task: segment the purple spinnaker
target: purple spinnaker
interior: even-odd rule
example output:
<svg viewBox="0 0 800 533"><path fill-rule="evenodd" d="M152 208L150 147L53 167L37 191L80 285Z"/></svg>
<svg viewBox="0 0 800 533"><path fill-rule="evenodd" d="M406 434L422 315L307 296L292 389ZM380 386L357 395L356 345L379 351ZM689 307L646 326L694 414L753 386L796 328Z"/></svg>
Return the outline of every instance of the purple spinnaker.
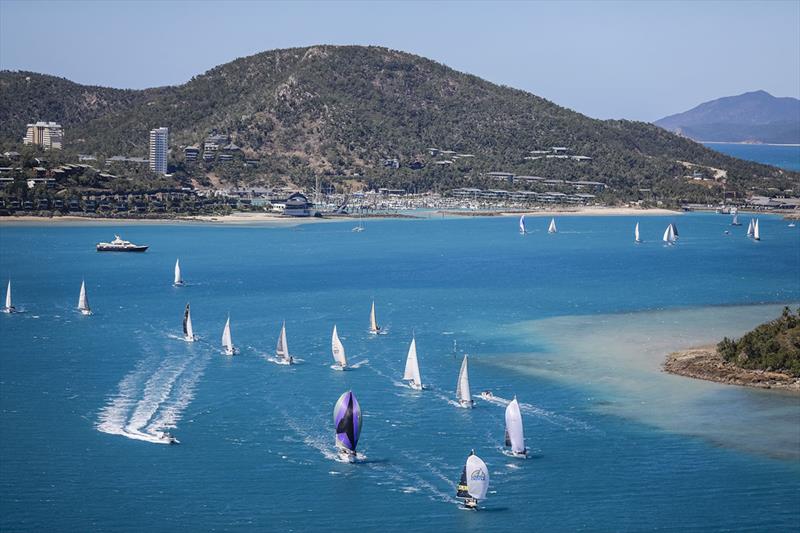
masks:
<svg viewBox="0 0 800 533"><path fill-rule="evenodd" d="M334 408L334 423L336 430L336 445L355 452L361 429L361 409L355 396L350 390L341 395Z"/></svg>

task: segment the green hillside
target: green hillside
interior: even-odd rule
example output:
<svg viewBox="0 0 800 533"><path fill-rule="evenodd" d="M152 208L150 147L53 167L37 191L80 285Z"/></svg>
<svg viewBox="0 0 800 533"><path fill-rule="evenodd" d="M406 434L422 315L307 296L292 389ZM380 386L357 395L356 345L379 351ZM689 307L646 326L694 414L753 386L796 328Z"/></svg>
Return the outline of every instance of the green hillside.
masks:
<svg viewBox="0 0 800 533"><path fill-rule="evenodd" d="M505 171L548 178L599 181L611 186L614 199L628 200L641 198L640 189L652 189L655 198L701 200L721 197L723 189L743 195L753 190L797 188L798 174L725 156L650 124L626 121L603 121L592 119L529 93L485 81L421 57L377 47L319 46L265 52L218 66L180 86L134 91L81 86L63 79L28 73L0 72L0 144L7 149L20 142L26 122L50 119L64 124L67 151L91 154L145 156L148 130L158 126L169 126L174 168L203 181L208 173L231 181L312 183L315 177L354 177L371 186L435 189L485 182L479 175L489 171ZM244 169L241 161L183 164L182 147L199 144L211 133L225 133L244 150L242 157L259 158L257 167ZM569 155L591 157L587 160L545 158L530 160L530 152L555 146L567 147ZM446 157L429 155L429 146L475 156L439 165ZM400 169L383 168L382 159L398 158ZM425 167L412 171L407 165L417 160ZM686 178L697 171L705 182Z"/></svg>

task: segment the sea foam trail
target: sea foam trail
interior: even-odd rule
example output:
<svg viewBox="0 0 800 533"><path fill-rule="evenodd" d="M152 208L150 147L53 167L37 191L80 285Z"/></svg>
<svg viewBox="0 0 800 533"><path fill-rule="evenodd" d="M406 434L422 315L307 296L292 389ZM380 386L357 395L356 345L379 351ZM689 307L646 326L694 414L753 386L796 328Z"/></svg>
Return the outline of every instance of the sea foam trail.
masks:
<svg viewBox="0 0 800 533"><path fill-rule="evenodd" d="M162 405L157 418L147 426L145 433L152 433L159 430L175 428L180 420L183 412L194 398L194 391L199 380L202 376L206 366L210 359L210 354L206 354L195 359L190 369L185 374L179 385L176 393L173 399L167 402Z"/></svg>

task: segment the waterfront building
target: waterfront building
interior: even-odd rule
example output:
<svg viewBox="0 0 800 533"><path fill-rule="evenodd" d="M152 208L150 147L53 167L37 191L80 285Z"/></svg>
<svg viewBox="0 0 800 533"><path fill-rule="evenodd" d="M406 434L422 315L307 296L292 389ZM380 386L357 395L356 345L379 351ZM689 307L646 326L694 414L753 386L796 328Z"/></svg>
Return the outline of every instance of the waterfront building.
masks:
<svg viewBox="0 0 800 533"><path fill-rule="evenodd" d="M63 129L61 125L55 122L44 122L40 121L33 124L28 124L26 134L23 141L25 145L36 145L46 150L55 149L62 149L63 137Z"/></svg>

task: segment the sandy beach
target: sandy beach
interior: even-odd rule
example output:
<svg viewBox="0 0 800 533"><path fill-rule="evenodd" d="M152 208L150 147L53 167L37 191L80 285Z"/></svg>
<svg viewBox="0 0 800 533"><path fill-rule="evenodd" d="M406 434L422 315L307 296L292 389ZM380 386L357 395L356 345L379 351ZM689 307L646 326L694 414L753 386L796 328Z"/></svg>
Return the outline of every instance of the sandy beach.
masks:
<svg viewBox="0 0 800 533"><path fill-rule="evenodd" d="M305 218L287 217L273 213L252 213L241 212L228 215L210 215L152 219L142 218L115 218L87 217L71 215L49 217L27 216L0 217L0 226L9 225L47 225L51 224L124 225L203 224L238 225L271 225L282 226L309 223L329 222L356 217L355 215L320 218ZM615 207L583 207L574 209L552 209L509 211L500 210L494 211L462 211L440 210L435 213L442 216L518 216L522 214L529 216L650 216L678 215L682 213L665 209L646 209ZM371 214L366 218L404 218L413 219L417 218L407 214ZM419 218L428 218L431 213L426 211L426 215Z"/></svg>

